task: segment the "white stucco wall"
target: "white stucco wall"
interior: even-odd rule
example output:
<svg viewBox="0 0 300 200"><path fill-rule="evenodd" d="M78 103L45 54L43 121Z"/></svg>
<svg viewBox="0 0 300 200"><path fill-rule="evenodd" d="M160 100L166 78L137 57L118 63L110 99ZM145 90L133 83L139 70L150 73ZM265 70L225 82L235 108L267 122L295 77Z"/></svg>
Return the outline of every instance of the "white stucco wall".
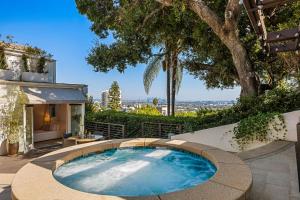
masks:
<svg viewBox="0 0 300 200"><path fill-rule="evenodd" d="M183 134L177 135L170 137L173 139L179 139L194 142L200 143L216 147L222 149L226 151L235 152L239 152L240 150L237 144L233 139L233 133L229 132L237 125L235 124L228 124L230 125L221 126L213 128ZM286 126L287 126L287 134L284 140L293 141L297 141L297 137L296 126L300 119L300 110L283 114ZM257 148L266 144L262 142L254 142L245 149L246 150ZM279 138L283 140L283 134L279 132Z"/></svg>

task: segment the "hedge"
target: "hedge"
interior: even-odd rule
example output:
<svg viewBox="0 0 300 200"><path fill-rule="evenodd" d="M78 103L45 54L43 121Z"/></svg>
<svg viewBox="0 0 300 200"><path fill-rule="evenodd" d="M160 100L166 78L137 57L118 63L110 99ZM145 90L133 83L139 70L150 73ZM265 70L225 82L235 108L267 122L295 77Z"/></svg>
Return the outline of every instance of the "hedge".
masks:
<svg viewBox="0 0 300 200"><path fill-rule="evenodd" d="M197 117L184 117L176 116L178 117L156 116L139 114L122 112L112 111L88 112L86 115L86 121L103 122L123 124L126 126L126 131L127 137L140 137L142 133L142 123L145 122L159 123L174 124L179 124L183 125L183 132L189 132L224 125L238 122L242 119L262 113L266 113L275 112L282 113L300 109L300 92L290 89L275 89L268 92L264 95L257 97L253 97L241 98L233 107L226 109L208 112L199 110Z"/></svg>

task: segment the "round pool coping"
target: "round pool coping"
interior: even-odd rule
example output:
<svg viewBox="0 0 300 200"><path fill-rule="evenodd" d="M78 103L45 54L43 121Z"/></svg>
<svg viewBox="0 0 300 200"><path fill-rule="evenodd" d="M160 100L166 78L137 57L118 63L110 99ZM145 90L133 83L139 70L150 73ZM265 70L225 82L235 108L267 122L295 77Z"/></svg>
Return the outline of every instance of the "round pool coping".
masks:
<svg viewBox="0 0 300 200"><path fill-rule="evenodd" d="M252 175L250 169L241 159L234 155L216 148L205 145L179 140L171 140L148 138L140 138L136 139L125 139L109 140L90 143L68 147L50 153L36 159L27 164L18 171L12 183L12 200L29 200L38 199L48 200L58 199L56 200L65 199L80 200L84 199L89 200L197 200L201 199L218 200L243 200L248 199L252 183ZM151 146L166 147L180 149L200 155L208 159L217 167L217 171L213 177L204 183L190 188L174 192L153 196L121 197L117 196L101 195L83 192L67 187L56 180L53 175L53 171L63 164L75 158L95 152L99 152L110 149L122 147L135 147L137 146Z"/></svg>

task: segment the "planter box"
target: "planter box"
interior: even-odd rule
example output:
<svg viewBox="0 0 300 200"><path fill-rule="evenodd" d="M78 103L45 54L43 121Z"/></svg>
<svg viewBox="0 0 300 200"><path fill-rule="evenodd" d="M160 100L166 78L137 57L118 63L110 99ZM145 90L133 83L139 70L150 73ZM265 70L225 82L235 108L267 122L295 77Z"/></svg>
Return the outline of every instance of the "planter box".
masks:
<svg viewBox="0 0 300 200"><path fill-rule="evenodd" d="M43 82L48 83L49 81L48 74L43 73L29 72L23 72L22 75L22 81L31 82Z"/></svg>
<svg viewBox="0 0 300 200"><path fill-rule="evenodd" d="M0 79L3 80L15 81L20 79L19 75L15 72L11 70L4 70L0 69Z"/></svg>

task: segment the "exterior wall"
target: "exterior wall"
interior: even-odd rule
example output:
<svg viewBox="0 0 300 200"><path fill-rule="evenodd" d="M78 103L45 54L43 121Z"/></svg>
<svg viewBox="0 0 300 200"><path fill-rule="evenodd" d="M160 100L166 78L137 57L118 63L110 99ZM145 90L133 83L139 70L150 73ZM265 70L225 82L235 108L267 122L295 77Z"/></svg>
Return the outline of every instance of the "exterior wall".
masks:
<svg viewBox="0 0 300 200"><path fill-rule="evenodd" d="M228 124L230 125L221 126L213 128L201 130L190 133L188 133L172 136L172 139L179 139L199 143L216 147L226 151L235 152L239 152L240 150L237 144L233 139L233 133L229 132L238 124ZM297 141L296 125L300 119L299 120L300 114L300 110L283 114L287 128L287 134L284 140L293 141ZM249 150L263 146L269 142L255 142L250 145L244 150ZM283 139L283 133L279 133L279 138Z"/></svg>

